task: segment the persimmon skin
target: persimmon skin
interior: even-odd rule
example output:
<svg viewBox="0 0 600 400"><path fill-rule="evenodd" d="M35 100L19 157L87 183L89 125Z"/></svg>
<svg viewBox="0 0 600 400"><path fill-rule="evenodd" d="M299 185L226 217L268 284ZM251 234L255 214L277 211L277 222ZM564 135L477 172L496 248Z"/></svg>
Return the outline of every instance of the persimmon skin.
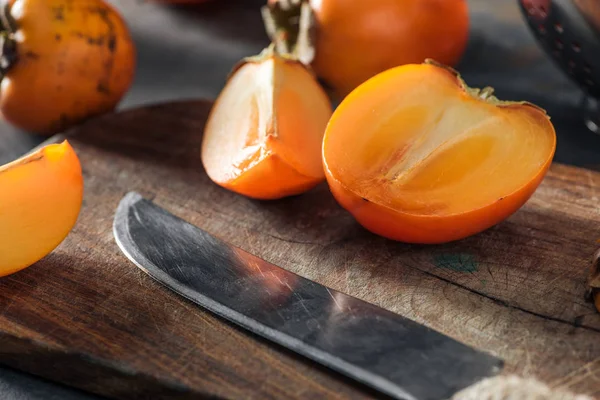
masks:
<svg viewBox="0 0 600 400"><path fill-rule="evenodd" d="M528 185L509 195L499 199L495 202L485 207L465 213L447 216L412 215L381 205L372 202L357 195L332 176L331 172L326 169L327 181L333 196L342 207L351 213L356 220L368 231L392 240L408 243L421 244L440 244L462 239L481 232L506 219L524 205L533 194L543 179L551 163L547 162L541 171Z"/></svg>
<svg viewBox="0 0 600 400"><path fill-rule="evenodd" d="M422 62L427 58L432 58L441 63L452 66L458 63L466 48L469 32L469 14L466 0L387 0L365 1L329 0L310 0L317 21L316 36L316 53L312 66L318 76L330 85L339 96L343 97L363 82L375 75L390 68L401 65Z"/></svg>
<svg viewBox="0 0 600 400"><path fill-rule="evenodd" d="M303 193L309 190L324 180L320 178L311 177L301 174L276 154L272 154L257 166L240 177L230 182L220 184L225 188L233 191L244 196L258 200L274 200Z"/></svg>
<svg viewBox="0 0 600 400"><path fill-rule="evenodd" d="M83 179L79 158L66 140L64 143L48 145L18 160L0 167L0 246L0 277L12 274L30 266L44 257L52 251L62 242L72 229L76 222L81 208L83 197Z"/></svg>
<svg viewBox="0 0 600 400"><path fill-rule="evenodd" d="M0 84L0 112L7 121L24 130L46 136L62 131L87 119L113 110L131 86L134 77L136 64L136 49L125 22L116 10L102 0L11 0L11 14L16 24L16 43L17 59Z"/></svg>
<svg viewBox="0 0 600 400"><path fill-rule="evenodd" d="M325 134L323 145L323 160L326 178L332 194L338 203L345 209L366 229L375 234L397 241L420 244L439 244L462 239L481 232L506 219L524 205L533 194L541 183L551 165L556 145L554 128L543 111L529 104L514 104L496 105L501 110L517 110L530 116L532 120L546 127L549 131L549 137L552 137L551 150L535 175L530 177L526 184L511 192L503 195L481 207L462 212L444 215L411 213L385 204L380 204L358 194L356 188L349 187L343 182L344 178L330 168L326 155L334 150L328 149L328 137L350 103L361 101L361 94L359 93L362 89L378 87L382 90L395 90L386 79L410 70L423 68L420 76L424 81L430 78L432 74L451 74L447 70L427 65L407 65L384 72L362 84L345 99L333 115ZM456 79L456 92L468 97ZM433 72L429 68L436 68Z"/></svg>

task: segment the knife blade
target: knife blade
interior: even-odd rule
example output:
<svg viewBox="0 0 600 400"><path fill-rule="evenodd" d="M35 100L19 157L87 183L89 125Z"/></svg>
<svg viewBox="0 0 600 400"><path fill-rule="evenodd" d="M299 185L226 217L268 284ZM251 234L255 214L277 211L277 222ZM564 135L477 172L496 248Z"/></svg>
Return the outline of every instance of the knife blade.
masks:
<svg viewBox="0 0 600 400"><path fill-rule="evenodd" d="M118 246L135 265L164 286L226 320L394 398L405 400L429 400L448 399L460 390L482 379L499 373L503 365L501 359L470 347L416 322L359 299L334 290L281 268L240 249L177 217L135 192L130 192L121 201L114 217L113 232Z"/></svg>

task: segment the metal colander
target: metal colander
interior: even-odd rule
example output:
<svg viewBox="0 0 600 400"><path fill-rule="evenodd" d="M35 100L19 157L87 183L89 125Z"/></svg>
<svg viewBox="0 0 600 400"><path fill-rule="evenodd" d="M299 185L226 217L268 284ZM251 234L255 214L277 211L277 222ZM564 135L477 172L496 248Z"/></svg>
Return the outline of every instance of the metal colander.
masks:
<svg viewBox="0 0 600 400"><path fill-rule="evenodd" d="M528 24L541 46L546 52L569 77L579 85L585 94L584 103L586 114L586 124L593 131L600 132L600 0L518 0Z"/></svg>

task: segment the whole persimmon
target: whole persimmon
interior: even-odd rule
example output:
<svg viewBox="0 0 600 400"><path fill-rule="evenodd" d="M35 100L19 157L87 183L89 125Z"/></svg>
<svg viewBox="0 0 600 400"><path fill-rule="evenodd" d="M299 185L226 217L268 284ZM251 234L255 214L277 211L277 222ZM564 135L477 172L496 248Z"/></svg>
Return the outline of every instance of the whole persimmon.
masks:
<svg viewBox="0 0 600 400"><path fill-rule="evenodd" d="M411 64L390 69L366 81L345 98L335 111L328 125L323 142L323 159L327 180L334 196L367 230L394 240L422 244L455 241L485 230L505 219L516 211L529 199L543 179L551 163L556 145L555 130L545 111L529 103L500 101L492 95L491 87L481 90L468 88L455 71L441 65L428 61L422 64Z"/></svg>
<svg viewBox="0 0 600 400"><path fill-rule="evenodd" d="M126 24L117 11L102 0L10 0L0 11L2 15L0 28L5 37L2 50L3 63L0 67L2 80L0 88L0 111L6 120L21 129L44 135L48 135L59 132L88 118L113 110L130 87L134 78L136 51Z"/></svg>
<svg viewBox="0 0 600 400"><path fill-rule="evenodd" d="M265 11L267 30L272 37L280 31L286 31L293 38L297 29L298 9L305 3L309 3L313 13L314 27L313 31L314 51L313 69L341 98L360 84L373 76L390 68L411 63L421 63L429 57L449 66L457 65L465 50L469 33L469 12L466 0L378 0L374 1L322 0L268 0L267 6L271 13Z"/></svg>

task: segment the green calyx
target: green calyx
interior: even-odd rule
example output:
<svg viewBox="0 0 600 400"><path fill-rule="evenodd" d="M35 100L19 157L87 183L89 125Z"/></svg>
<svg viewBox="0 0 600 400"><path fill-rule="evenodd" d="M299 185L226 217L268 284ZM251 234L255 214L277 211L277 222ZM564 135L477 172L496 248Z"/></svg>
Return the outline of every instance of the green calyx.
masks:
<svg viewBox="0 0 600 400"><path fill-rule="evenodd" d="M300 61L307 66L314 60L315 53L314 39L315 33L315 21L314 14L310 5L309 0L277 0L275 3L263 6L261 10L266 31L273 44L274 51L283 56Z"/></svg>
<svg viewBox="0 0 600 400"><path fill-rule="evenodd" d="M0 47L1 51L0 58L0 78L1 80L16 62L18 57L17 44L14 36L17 29L17 24L11 14L10 5L8 0L2 0L0 3Z"/></svg>

